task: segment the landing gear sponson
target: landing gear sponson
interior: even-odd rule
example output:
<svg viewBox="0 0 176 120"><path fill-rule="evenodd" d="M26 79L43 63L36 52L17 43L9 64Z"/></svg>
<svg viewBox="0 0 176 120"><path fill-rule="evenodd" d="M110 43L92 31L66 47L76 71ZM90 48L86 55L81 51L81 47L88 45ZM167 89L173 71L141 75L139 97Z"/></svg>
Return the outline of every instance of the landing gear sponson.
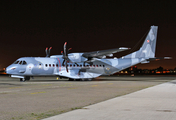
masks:
<svg viewBox="0 0 176 120"><path fill-rule="evenodd" d="M92 81L93 79L92 78L82 79L75 79L69 78L69 81Z"/></svg>

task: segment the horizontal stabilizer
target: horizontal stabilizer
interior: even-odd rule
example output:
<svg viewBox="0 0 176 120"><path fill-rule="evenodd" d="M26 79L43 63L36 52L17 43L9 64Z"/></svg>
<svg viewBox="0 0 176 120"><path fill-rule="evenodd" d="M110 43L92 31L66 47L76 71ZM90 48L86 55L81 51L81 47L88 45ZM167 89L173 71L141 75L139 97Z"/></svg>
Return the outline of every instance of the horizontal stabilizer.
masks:
<svg viewBox="0 0 176 120"><path fill-rule="evenodd" d="M156 61L164 59L173 59L170 57L157 57L153 58L145 59L145 60L141 62L141 64L150 63L150 61Z"/></svg>
<svg viewBox="0 0 176 120"><path fill-rule="evenodd" d="M151 61L155 60L158 61L156 60L168 59L173 59L170 57L157 57L155 58L151 58L147 59L147 61Z"/></svg>

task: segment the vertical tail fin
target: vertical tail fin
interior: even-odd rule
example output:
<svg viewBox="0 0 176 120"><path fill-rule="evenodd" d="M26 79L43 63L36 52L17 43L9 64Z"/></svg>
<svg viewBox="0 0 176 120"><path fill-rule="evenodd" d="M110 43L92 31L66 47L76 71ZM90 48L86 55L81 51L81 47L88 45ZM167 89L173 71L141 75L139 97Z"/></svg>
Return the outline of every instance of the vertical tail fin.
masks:
<svg viewBox="0 0 176 120"><path fill-rule="evenodd" d="M150 30L148 34L145 39L145 40L141 48L137 51L123 57L124 58L154 58L155 56L156 42L157 38L157 34L158 26L151 26Z"/></svg>

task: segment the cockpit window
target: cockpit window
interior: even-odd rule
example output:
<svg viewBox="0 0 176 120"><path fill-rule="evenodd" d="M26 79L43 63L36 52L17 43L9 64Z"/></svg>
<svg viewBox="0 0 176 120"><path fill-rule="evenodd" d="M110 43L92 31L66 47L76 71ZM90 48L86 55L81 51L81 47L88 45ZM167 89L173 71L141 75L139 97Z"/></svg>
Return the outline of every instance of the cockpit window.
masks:
<svg viewBox="0 0 176 120"><path fill-rule="evenodd" d="M19 62L20 61L15 61L14 64L18 64Z"/></svg>
<svg viewBox="0 0 176 120"><path fill-rule="evenodd" d="M13 63L14 64L26 65L28 63L25 61L20 61L18 60Z"/></svg>
<svg viewBox="0 0 176 120"><path fill-rule="evenodd" d="M23 61L22 65L26 65L27 64L26 61Z"/></svg>
<svg viewBox="0 0 176 120"><path fill-rule="evenodd" d="M22 64L22 61L20 61L19 64Z"/></svg>

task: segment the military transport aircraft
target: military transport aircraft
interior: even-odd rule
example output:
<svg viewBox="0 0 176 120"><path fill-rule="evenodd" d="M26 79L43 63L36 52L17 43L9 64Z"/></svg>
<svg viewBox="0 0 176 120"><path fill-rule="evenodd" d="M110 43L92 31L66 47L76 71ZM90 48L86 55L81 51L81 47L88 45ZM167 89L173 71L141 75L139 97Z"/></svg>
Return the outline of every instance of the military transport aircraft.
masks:
<svg viewBox="0 0 176 120"><path fill-rule="evenodd" d="M66 51L66 46L67 42L65 42L64 47L64 51L60 51L62 55L54 55L50 56L50 52L51 48L46 48L46 57L23 57L18 59L12 64L6 68L6 73L10 75L12 76L10 77L20 78L20 81L23 81L30 80L30 77L37 76L56 76L69 78L69 80L78 80L76 79L85 80L92 80L92 79L102 75L110 75L120 71L129 67L135 65L139 63L148 63L152 60L156 60L155 53L158 26L151 26L151 27L147 36L146 37L144 42L142 46L139 50L127 55L120 58L108 58L107 60L106 56L110 56L112 57L114 53L119 52L130 49L128 48L122 47L114 49L104 50L92 52L80 53L72 53L68 54L68 53L71 48L67 50Z"/></svg>

